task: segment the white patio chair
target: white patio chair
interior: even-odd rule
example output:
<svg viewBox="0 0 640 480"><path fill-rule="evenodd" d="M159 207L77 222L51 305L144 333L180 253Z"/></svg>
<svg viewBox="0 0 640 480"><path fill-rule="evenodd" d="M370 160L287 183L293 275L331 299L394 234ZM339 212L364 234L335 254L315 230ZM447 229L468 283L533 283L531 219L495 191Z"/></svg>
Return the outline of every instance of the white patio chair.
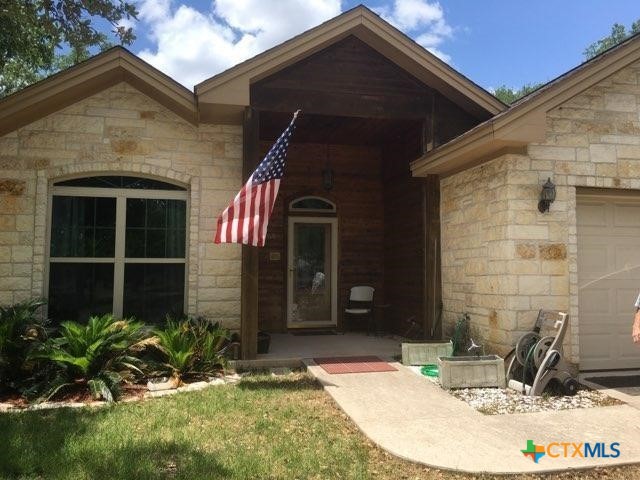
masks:
<svg viewBox="0 0 640 480"><path fill-rule="evenodd" d="M375 289L370 286L355 286L350 289L350 291L347 308L345 308L344 313L345 321L347 316L353 318L362 318L367 320L367 335L373 326L374 322L373 300ZM349 323L349 330L354 330Z"/></svg>

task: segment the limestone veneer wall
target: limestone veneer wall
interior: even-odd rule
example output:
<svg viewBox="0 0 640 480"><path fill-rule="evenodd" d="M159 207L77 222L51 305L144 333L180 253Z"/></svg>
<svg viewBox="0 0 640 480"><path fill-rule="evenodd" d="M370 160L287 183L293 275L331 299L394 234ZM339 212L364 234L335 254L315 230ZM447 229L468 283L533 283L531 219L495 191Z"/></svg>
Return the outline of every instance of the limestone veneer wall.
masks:
<svg viewBox="0 0 640 480"><path fill-rule="evenodd" d="M241 251L238 245L213 245L216 217L237 192L241 184L242 160L242 128L238 125L192 125L128 84L123 82L0 138L0 304L16 302L29 297L47 295L43 290L46 258L46 236L48 191L53 181L63 178L110 173L166 179L183 184L189 190L187 302L188 313L206 315L219 320L231 328L240 328L240 293Z"/></svg>
<svg viewBox="0 0 640 480"><path fill-rule="evenodd" d="M489 348L503 352L512 347L521 334L533 326L538 309L547 308L569 311L570 327L566 344L571 361L579 362L579 336L576 207L576 186L628 189L640 189L640 61L617 72L548 113L545 142L529 145L525 155L507 154L474 168L443 179L441 183L442 273L445 330L450 328L461 313L470 312L472 323L479 328ZM541 186L550 176L557 187L557 198L548 213L538 213L537 202Z"/></svg>

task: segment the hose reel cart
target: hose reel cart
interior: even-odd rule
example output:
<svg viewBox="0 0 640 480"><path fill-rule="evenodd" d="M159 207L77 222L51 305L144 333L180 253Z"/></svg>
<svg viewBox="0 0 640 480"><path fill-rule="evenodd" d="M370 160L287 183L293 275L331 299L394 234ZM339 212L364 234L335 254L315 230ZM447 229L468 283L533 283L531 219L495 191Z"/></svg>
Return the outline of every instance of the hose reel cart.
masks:
<svg viewBox="0 0 640 480"><path fill-rule="evenodd" d="M570 372L563 353L563 342L568 325L568 314L560 312L547 310L540 310L533 329L521 337L517 343L511 361L507 370L507 383L508 387L529 396L539 396L552 381L567 395L574 395L578 388L578 382ZM555 336L542 336L541 332L547 322L553 322Z"/></svg>

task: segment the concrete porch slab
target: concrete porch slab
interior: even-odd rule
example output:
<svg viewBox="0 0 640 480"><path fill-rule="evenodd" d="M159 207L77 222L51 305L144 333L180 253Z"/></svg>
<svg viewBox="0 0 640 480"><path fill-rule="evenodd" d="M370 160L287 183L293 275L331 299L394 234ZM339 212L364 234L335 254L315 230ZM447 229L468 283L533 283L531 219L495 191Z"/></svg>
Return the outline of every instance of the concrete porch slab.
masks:
<svg viewBox="0 0 640 480"><path fill-rule="evenodd" d="M321 357L330 357L375 355L384 358L390 358L401 353L401 340L390 336L369 336L362 333L350 333L331 335L296 335L285 333L283 334L271 334L271 341L269 353L257 355L255 360L237 360L229 362L231 368L240 369L255 369L277 367L283 367L296 368L304 366L303 360Z"/></svg>
<svg viewBox="0 0 640 480"><path fill-rule="evenodd" d="M640 463L640 412L638 408L628 405L548 412L502 415L483 415L426 379L420 377L399 363L392 363L398 370L394 372L330 375L310 361L306 361L308 369L322 384L325 389L368 438L391 453L405 459L437 468L473 473L508 474L521 473L541 473ZM621 455L617 458L552 458L546 454L537 464L520 452L527 447L527 439L539 445L554 442L603 442L607 444L619 442Z"/></svg>
<svg viewBox="0 0 640 480"><path fill-rule="evenodd" d="M276 359L302 359L333 356L353 356L374 355L390 358L401 352L401 341L388 336L370 336L359 333L350 333L331 335L296 335L284 333L286 334L271 334L271 344L269 353L257 355L257 360Z"/></svg>

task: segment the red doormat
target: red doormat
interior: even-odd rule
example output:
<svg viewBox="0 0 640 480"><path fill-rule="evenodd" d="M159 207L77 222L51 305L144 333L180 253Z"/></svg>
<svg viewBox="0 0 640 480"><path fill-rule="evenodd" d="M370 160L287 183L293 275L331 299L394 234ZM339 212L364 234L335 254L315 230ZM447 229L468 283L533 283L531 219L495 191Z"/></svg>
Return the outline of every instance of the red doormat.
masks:
<svg viewBox="0 0 640 480"><path fill-rule="evenodd" d="M386 362L382 361L378 356L355 356L353 357L332 357L314 358L315 363L324 369L328 374L360 373L385 372L398 370Z"/></svg>

